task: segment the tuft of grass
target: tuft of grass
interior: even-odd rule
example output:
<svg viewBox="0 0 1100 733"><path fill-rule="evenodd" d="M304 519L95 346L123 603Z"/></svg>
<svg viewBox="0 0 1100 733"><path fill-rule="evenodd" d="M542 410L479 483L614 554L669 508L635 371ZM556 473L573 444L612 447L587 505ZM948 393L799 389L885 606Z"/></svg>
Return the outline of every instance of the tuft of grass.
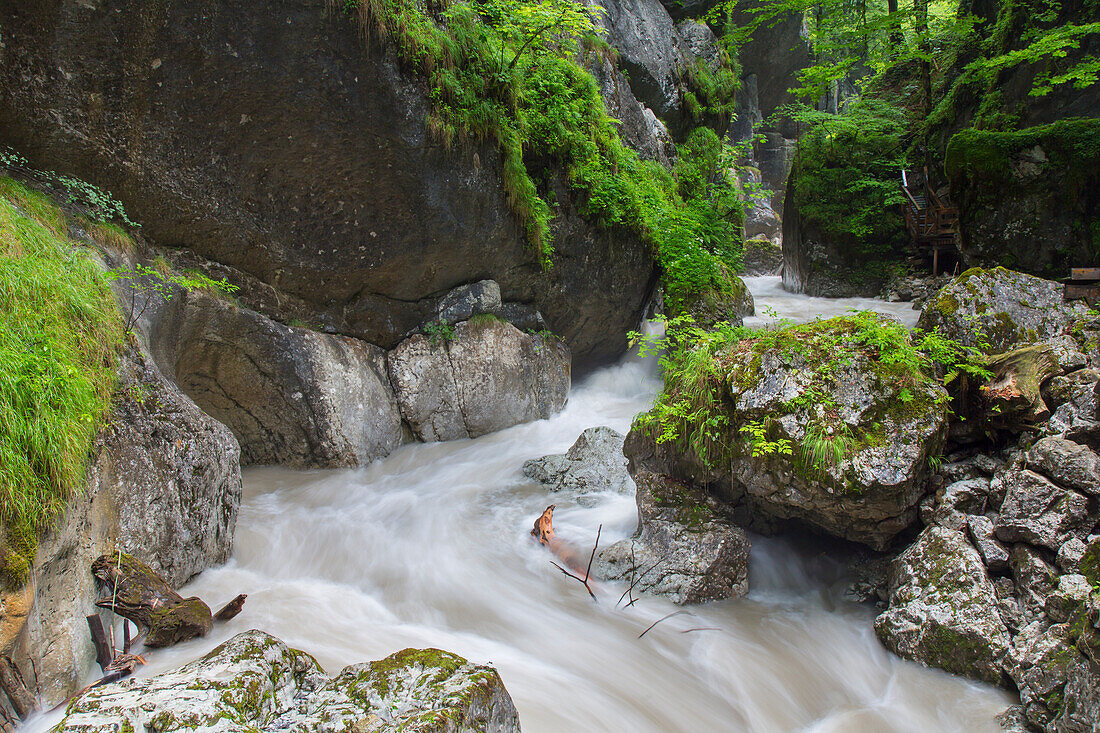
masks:
<svg viewBox="0 0 1100 733"><path fill-rule="evenodd" d="M39 533L63 511L68 496L81 488L91 444L108 414L115 378L114 364L124 337L121 318L105 274L87 253L66 239L65 215L47 199L6 178L0 178L0 522L6 535L0 572L9 582L23 583L33 560Z"/></svg>

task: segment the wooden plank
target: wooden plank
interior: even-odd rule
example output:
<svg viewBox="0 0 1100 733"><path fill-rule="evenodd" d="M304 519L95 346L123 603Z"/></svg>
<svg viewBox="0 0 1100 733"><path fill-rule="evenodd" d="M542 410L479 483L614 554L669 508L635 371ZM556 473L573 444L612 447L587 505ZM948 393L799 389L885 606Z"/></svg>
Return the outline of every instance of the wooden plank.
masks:
<svg viewBox="0 0 1100 733"><path fill-rule="evenodd" d="M1090 284L1066 283L1064 291L1064 298L1068 300L1079 299L1088 299L1090 300L1100 298L1100 284Z"/></svg>
<svg viewBox="0 0 1100 733"><path fill-rule="evenodd" d="M1071 280L1100 280L1100 267L1091 267L1087 268L1071 268Z"/></svg>

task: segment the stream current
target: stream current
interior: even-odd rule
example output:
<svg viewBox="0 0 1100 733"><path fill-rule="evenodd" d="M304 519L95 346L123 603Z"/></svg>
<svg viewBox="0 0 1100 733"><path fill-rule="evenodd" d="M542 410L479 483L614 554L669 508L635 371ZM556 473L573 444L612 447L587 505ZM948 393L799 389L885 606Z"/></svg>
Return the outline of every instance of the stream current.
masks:
<svg viewBox="0 0 1100 733"><path fill-rule="evenodd" d="M241 591L249 595L243 614L205 638L153 653L139 675L151 675L188 662L238 632L258 627L314 655L331 675L350 663L378 659L405 647L439 647L497 668L516 704L524 733L733 731L776 732L998 731L994 716L1013 701L1006 692L900 660L883 649L872 630L873 610L844 600L845 583L834 564L784 540L754 537L747 598L705 604L661 623L639 640L639 633L677 607L661 598L645 597L629 609L615 607L622 587L603 585L594 604L579 583L563 576L528 535L532 522L549 503L556 503L555 524L558 535L588 549L602 524L601 547L632 534L637 520L632 496L601 494L595 506L582 507L563 494L550 494L521 475L524 460L566 450L585 428L605 424L625 434L634 415L648 408L659 387L654 359L629 358L577 382L562 414L471 440L405 446L384 459L355 470L297 471L280 468L248 469L231 562L202 574L181 593L200 596L215 608ZM819 299L783 292L778 277L745 278L763 316L746 321L757 326L781 316L800 322L858 307L893 313L911 326L917 315L907 304L858 299ZM26 728L41 731L58 717L34 721Z"/></svg>

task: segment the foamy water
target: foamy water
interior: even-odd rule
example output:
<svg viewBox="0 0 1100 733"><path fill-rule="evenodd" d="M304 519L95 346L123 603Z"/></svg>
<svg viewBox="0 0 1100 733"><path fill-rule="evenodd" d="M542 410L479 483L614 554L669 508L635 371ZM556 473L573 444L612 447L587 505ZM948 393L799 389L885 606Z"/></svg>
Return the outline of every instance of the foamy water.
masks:
<svg viewBox="0 0 1100 733"><path fill-rule="evenodd" d="M566 450L584 428L605 424L625 433L634 414L647 408L659 386L653 363L630 359L592 374L575 388L563 413L473 440L407 446L366 468L336 471L248 470L232 561L203 574L181 592L200 596L216 607L241 591L250 594L243 613L205 638L153 653L140 675L151 675L194 659L232 635L258 627L314 654L331 674L350 663L378 659L404 647L440 647L497 667L518 708L524 732L807 731L882 732L893 731L997 731L993 716L1012 702L1007 693L900 660L883 650L872 631L873 610L844 601L834 566L827 559L807 557L782 540L754 538L749 597L691 607L691 614L670 618L639 639L641 631L677 607L649 596L629 608L615 607L622 587L601 584L599 603L593 603L579 584L561 575L527 533L544 506L556 502L555 525L560 535L589 548L601 523L605 545L631 534L637 519L632 496L602 495L595 507L582 507L525 479L520 470L525 459ZM757 303L798 321L867 306L915 320L907 305L864 300L830 301L777 292L779 278L749 278ZM44 730L54 718L37 720L27 729Z"/></svg>

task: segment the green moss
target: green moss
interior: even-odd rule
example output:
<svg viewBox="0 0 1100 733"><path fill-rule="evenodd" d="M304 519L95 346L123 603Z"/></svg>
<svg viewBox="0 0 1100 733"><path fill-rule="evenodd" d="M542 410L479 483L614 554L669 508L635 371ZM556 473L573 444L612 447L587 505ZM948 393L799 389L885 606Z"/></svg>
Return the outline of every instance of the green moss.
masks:
<svg viewBox="0 0 1100 733"><path fill-rule="evenodd" d="M945 170L955 186L963 186L967 180L984 182L992 188L1002 184L1010 184L1014 179L1012 164L1014 157L1038 145L1048 157L1047 166L1058 168L1071 177L1091 175L1100 164L1100 118L1074 118L1015 131L998 131L967 128L955 134L948 142L945 159Z"/></svg>
<svg viewBox="0 0 1100 733"><path fill-rule="evenodd" d="M935 305L936 310L947 318L957 312L961 305L958 299L953 295L942 290L940 294L937 298Z"/></svg>

